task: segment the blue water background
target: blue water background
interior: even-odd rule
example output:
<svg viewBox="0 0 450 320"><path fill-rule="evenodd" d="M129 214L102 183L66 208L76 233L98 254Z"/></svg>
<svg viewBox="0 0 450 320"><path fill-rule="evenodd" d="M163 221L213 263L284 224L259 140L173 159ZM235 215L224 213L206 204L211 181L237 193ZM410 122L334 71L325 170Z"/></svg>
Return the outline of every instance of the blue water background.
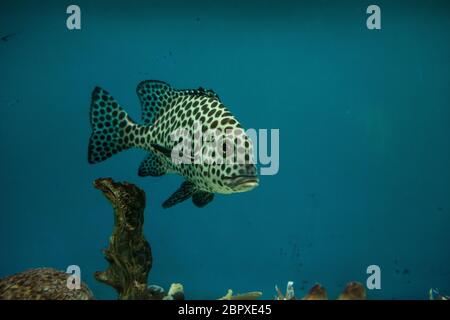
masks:
<svg viewBox="0 0 450 320"><path fill-rule="evenodd" d="M1 1L0 6L0 35L18 33L0 44L0 277L30 268L48 266L63 270L75 263L98 299L115 299L115 291L93 279L93 272L107 268L100 249L106 247L113 223L112 208L91 182L100 176L135 183L147 192L148 203L145 218L145 234L152 247L154 262L148 282L168 288L172 282L182 282L188 299L219 298L231 287L235 292L262 290L265 298L273 298L276 284L283 288L292 279L300 297L317 281L325 286L331 299L336 297L348 281L366 282L366 267L373 264L381 266L382 289L367 292L371 299L426 299L429 287L450 291L450 168L450 63L450 10L446 2L376 1L382 11L382 30L367 30L366 23L368 1L280 1L241 1L190 3L158 1L75 1L82 9L82 30L70 32L65 26L67 1ZM110 92L135 120L140 118L140 107L134 88L144 79L161 79L178 88L213 88L246 128L280 128L280 167L277 175L261 177L261 185L252 192L218 197L204 209L196 209L189 200L166 211L160 205L182 182L182 177L138 178L137 169L146 152L132 149L95 166L87 163L90 93L97 84Z"/></svg>

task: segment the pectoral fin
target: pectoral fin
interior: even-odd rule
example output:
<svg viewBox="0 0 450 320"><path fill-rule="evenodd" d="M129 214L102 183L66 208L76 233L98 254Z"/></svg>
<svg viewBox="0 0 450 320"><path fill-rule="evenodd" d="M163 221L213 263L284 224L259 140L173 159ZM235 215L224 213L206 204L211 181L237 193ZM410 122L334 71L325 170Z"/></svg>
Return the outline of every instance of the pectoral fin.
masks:
<svg viewBox="0 0 450 320"><path fill-rule="evenodd" d="M151 145L155 150L159 152L165 156L169 158L171 158L171 150L165 147L158 144L151 144Z"/></svg>
<svg viewBox="0 0 450 320"><path fill-rule="evenodd" d="M158 144L151 144L152 148L157 152L170 159L173 160L172 157L172 152L174 151ZM183 162L186 163L192 163L194 162L194 158L189 154L186 155L182 154L178 160Z"/></svg>
<svg viewBox="0 0 450 320"><path fill-rule="evenodd" d="M190 182L186 181L181 184L181 186L162 204L163 209L164 208L168 208L173 206L190 198L197 190L194 184Z"/></svg>

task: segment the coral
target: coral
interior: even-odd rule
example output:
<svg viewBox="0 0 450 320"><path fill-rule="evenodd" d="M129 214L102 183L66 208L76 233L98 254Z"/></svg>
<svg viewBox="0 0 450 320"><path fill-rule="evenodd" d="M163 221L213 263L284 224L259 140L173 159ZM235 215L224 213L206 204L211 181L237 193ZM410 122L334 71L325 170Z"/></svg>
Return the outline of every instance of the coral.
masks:
<svg viewBox="0 0 450 320"><path fill-rule="evenodd" d="M109 264L108 270L101 272L95 272L95 279L113 287L118 292L118 298L122 300L133 299L153 299L152 291L147 286L147 280L149 272L152 266L152 258L151 249L143 234L144 212L146 202L144 191L132 184L126 183L117 183L109 178L101 178L94 181L94 187L102 191L111 204L114 210L115 224L109 243L109 247L103 251L105 257Z"/></svg>
<svg viewBox="0 0 450 320"><path fill-rule="evenodd" d="M36 268L12 275L0 280L0 299L27 300L89 300L94 299L92 292L85 283L81 283L80 289L69 289L67 283L70 276L66 273L50 268Z"/></svg>
<svg viewBox="0 0 450 320"><path fill-rule="evenodd" d="M344 290L340 295L337 300L365 300L366 298L366 292L364 287L361 283L355 282L351 282L346 285L346 286Z"/></svg>
<svg viewBox="0 0 450 320"><path fill-rule="evenodd" d="M163 297L163 300L184 300L184 289L182 284L176 283L174 283L170 286L168 294Z"/></svg>
<svg viewBox="0 0 450 320"><path fill-rule="evenodd" d="M429 291L429 300L450 300L450 296L440 293L439 289L435 288L431 288Z"/></svg>
<svg viewBox="0 0 450 320"><path fill-rule="evenodd" d="M172 283L167 295L162 287L154 285L147 286L147 278L152 265L151 249L143 234L142 229L144 221L145 193L133 184L126 183L117 183L109 178L101 178L94 181L94 186L102 192L113 206L115 219L115 224L108 249L104 250L104 256L111 266L104 272L99 272L95 274L96 279L113 287L118 293L119 299L152 299L175 300L184 300L184 287L178 283ZM263 293L259 292L252 292L235 296L230 289L227 295L221 299L230 300L251 300L259 298Z"/></svg>
<svg viewBox="0 0 450 320"><path fill-rule="evenodd" d="M364 287L361 283L355 282L349 282L346 286L342 293L339 295L338 300L366 300L366 292ZM328 300L326 289L320 284L316 283L302 299L303 300ZM296 300L294 291L293 282L289 280L285 296L276 285L275 288L277 293L276 300Z"/></svg>
<svg viewBox="0 0 450 320"><path fill-rule="evenodd" d="M102 251L109 265L106 271L96 272L94 276L97 280L114 288L118 294L118 299L125 300L129 299L158 300L185 300L183 284L173 283L167 293L164 289L156 285L148 285L148 275L152 266L152 255L150 246L143 235L144 213L146 198L144 191L132 184L126 182L122 183L115 182L110 178L101 178L94 181L94 187L100 190L111 204L114 210L114 228L109 240L109 247ZM69 289L67 284L69 277L67 273L48 268L29 270L0 280L0 299L68 299L85 300L94 298L86 284L81 283L81 289ZM366 294L364 286L357 282L350 282L339 296L338 300L359 300L366 299ZM262 297L262 292L257 291L234 295L230 288L226 295L218 300L254 300ZM319 284L315 284L302 300L328 300L325 288ZM284 295L276 285L277 300L295 300L294 282L289 281ZM430 297L439 298L442 295L430 293Z"/></svg>
<svg viewBox="0 0 450 320"><path fill-rule="evenodd" d="M166 296L166 292L165 291L162 287L152 284L154 285L149 285L147 288L149 291L152 297L157 300L161 300Z"/></svg>
<svg viewBox="0 0 450 320"><path fill-rule="evenodd" d="M282 294L281 290L277 287L279 286L275 286L275 289L277 293L277 297L274 299L279 300L295 300L295 296L294 283L293 281L289 281L287 285L286 292L286 294Z"/></svg>
<svg viewBox="0 0 450 320"><path fill-rule="evenodd" d="M255 300L261 297L262 296L262 292L257 291L244 293L242 294L233 295L233 290L229 289L226 295L218 299L219 300Z"/></svg>
<svg viewBox="0 0 450 320"><path fill-rule="evenodd" d="M326 290L323 286L319 284L315 284L309 291L308 294L301 300L327 300L328 298Z"/></svg>

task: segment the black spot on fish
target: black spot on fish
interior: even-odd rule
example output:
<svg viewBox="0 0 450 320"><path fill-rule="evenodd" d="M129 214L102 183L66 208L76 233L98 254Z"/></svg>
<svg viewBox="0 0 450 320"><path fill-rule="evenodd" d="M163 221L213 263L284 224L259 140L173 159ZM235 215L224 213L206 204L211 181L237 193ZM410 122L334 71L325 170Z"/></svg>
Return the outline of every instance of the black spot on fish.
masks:
<svg viewBox="0 0 450 320"><path fill-rule="evenodd" d="M232 124L231 120L233 119L227 118L223 118L221 121L221 125Z"/></svg>

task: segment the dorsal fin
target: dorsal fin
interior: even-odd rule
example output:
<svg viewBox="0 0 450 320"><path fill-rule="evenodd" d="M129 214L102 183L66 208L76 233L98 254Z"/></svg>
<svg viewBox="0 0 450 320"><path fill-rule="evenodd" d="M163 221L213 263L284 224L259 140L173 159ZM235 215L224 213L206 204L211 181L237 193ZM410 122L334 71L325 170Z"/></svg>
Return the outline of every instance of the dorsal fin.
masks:
<svg viewBox="0 0 450 320"><path fill-rule="evenodd" d="M205 89L202 87L197 88L199 89L187 89L177 90L179 93L184 94L190 95L207 97L215 99L220 102L220 99L217 93L216 93L211 89Z"/></svg>
<svg viewBox="0 0 450 320"><path fill-rule="evenodd" d="M145 126L153 125L154 121L164 112L164 108L170 104L175 94L175 92L170 85L164 82L156 80L147 80L141 82L137 87L136 91L141 103L142 109L142 119Z"/></svg>
<svg viewBox="0 0 450 320"><path fill-rule="evenodd" d="M162 115L166 107L170 106L174 98L181 95L200 96L212 98L220 102L220 98L213 90L200 87L197 89L186 89L178 90L174 89L168 84L164 82L156 80L144 80L137 87L137 93L141 103L142 109L142 119L145 126L153 125L156 119Z"/></svg>

